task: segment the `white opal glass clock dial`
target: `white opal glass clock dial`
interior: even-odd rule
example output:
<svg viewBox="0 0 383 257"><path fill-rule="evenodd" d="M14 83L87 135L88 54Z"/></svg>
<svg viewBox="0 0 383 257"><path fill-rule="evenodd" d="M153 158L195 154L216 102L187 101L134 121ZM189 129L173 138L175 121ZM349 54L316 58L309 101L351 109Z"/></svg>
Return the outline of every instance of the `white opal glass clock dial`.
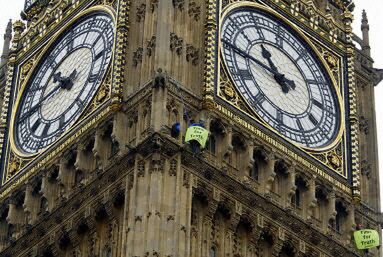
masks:
<svg viewBox="0 0 383 257"><path fill-rule="evenodd" d="M223 60L231 79L238 90L258 116L275 130L288 139L305 147L316 149L325 147L332 143L338 134L340 125L340 109L335 89L329 76L323 64L308 43L293 29L283 21L269 13L255 8L247 7L232 10L224 18L221 31L221 51Z"/></svg>
<svg viewBox="0 0 383 257"><path fill-rule="evenodd" d="M34 70L24 90L16 113L14 135L17 146L23 153L28 154L36 153L54 142L77 121L94 96L102 81L111 59L114 39L114 21L110 15L102 12L95 12L80 19L63 32L47 50Z"/></svg>

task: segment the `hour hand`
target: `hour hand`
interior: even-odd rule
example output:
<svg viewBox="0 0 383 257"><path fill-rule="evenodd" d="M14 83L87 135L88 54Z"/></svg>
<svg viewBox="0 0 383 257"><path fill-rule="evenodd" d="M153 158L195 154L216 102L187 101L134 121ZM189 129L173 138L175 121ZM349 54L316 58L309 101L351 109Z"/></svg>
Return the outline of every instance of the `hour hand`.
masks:
<svg viewBox="0 0 383 257"><path fill-rule="evenodd" d="M286 78L284 80L288 85L291 89L295 90L296 86L294 81Z"/></svg>
<svg viewBox="0 0 383 257"><path fill-rule="evenodd" d="M264 69L272 73L272 74L276 74L279 72L277 72L266 65L243 50L232 44L228 41L224 39L222 39L222 42L228 47L239 54L243 57L248 59L252 61Z"/></svg>
<svg viewBox="0 0 383 257"><path fill-rule="evenodd" d="M53 75L53 81L54 83L59 82L61 82L62 81L61 72L59 72Z"/></svg>
<svg viewBox="0 0 383 257"><path fill-rule="evenodd" d="M278 72L278 71L277 67L276 67L271 59L272 56L270 52L265 48L263 44L261 44L262 52L262 57L266 59L267 59L268 62L270 67L273 71Z"/></svg>
<svg viewBox="0 0 383 257"><path fill-rule="evenodd" d="M69 78L71 82L72 81L73 82L77 75L77 70L76 69L70 74Z"/></svg>

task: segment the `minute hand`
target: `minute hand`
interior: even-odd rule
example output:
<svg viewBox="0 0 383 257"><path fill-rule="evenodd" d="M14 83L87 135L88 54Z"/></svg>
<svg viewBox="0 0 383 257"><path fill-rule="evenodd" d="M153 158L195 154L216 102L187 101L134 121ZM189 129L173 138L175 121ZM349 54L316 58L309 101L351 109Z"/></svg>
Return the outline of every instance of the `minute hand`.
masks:
<svg viewBox="0 0 383 257"><path fill-rule="evenodd" d="M57 86L44 97L41 99L39 103L38 103L26 113L21 117L20 116L19 122L21 122L31 114L32 114L39 108L42 103L43 102L51 96L59 89L61 88L61 84L60 84Z"/></svg>
<svg viewBox="0 0 383 257"><path fill-rule="evenodd" d="M222 39L222 42L229 46L231 48L236 52L243 56L243 57L247 58L251 60L266 70L275 75L279 75L281 74L277 71L276 71L264 64L260 61L255 58L244 51L240 49L234 45L224 39Z"/></svg>

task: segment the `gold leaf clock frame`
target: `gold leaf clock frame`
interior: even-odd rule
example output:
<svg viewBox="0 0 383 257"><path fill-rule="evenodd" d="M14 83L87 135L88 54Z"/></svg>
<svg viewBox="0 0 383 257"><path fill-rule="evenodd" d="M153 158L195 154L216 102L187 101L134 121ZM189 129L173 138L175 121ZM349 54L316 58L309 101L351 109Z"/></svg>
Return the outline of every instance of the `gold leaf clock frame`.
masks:
<svg viewBox="0 0 383 257"><path fill-rule="evenodd" d="M84 6L82 12L74 9L67 16L73 15L69 23L68 21L62 29L59 22L50 30L54 32L54 39L45 39L48 35L42 37L42 42L36 42L36 50L32 52L21 50L13 56L11 63L12 67L8 72L8 78L6 84L6 88L10 91L14 87L13 99L16 99L22 90L20 90L28 80L34 68L38 61L43 55L48 46L55 42L56 38L75 22L82 17L90 13L98 11L108 13L113 19L115 26L115 30L114 49L110 65L104 78L94 97L77 122L63 135L54 143L34 156L23 156L17 153L17 150L6 141L3 154L5 159L1 180L0 199L3 199L16 188L24 183L34 174L43 169L48 165L66 149L73 145L80 135L87 133L101 122L109 117L115 112L119 110L122 102L122 87L124 71L124 58L125 48L124 43L127 39L129 30L128 26L129 10L130 6L128 0L121 0L118 2L117 11L109 5ZM11 95L9 95L7 100L12 101ZM35 49L32 45L29 49ZM11 133L7 136L13 136ZM76 8L81 9L77 5Z"/></svg>
<svg viewBox="0 0 383 257"><path fill-rule="evenodd" d="M348 40L347 45L335 40L332 32L326 33L315 31L316 27L310 26L312 22L297 14L295 9L289 8L280 0L258 1L222 0L217 7L216 1L209 1L209 7L207 12L208 20L217 20L219 23L207 22L206 42L207 50L204 95L204 106L224 116L257 137L266 145L275 149L287 157L331 183L336 187L352 197L356 200L360 199L359 180L359 169L358 162L357 135L353 128L353 122L349 127L346 122L352 115L356 108L355 104L350 97L354 88L353 75L353 60L352 43ZM293 28L307 41L321 61L332 79L338 93L339 103L341 110L341 125L339 135L329 147L317 150L307 149L277 135L277 133L254 114L231 81L221 60L220 45L220 30L221 22L224 17L226 10L247 6L262 9L282 19L286 23ZM345 17L352 20L352 14L345 10ZM346 25L346 33L351 34L350 29ZM216 41L214 45L210 40Z"/></svg>

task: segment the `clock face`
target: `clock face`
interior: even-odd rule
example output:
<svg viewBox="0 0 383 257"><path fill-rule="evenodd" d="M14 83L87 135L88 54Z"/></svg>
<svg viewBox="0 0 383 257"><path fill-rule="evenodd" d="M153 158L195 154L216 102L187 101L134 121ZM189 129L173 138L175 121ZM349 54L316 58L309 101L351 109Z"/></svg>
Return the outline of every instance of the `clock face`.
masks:
<svg viewBox="0 0 383 257"><path fill-rule="evenodd" d="M305 147L314 149L328 146L338 135L340 124L340 109L335 90L331 80L322 63L309 45L297 32L284 22L270 14L261 10L253 8L241 8L228 13L224 19L221 31L221 54L232 81L249 105L259 117L274 129L288 139Z"/></svg>
<svg viewBox="0 0 383 257"><path fill-rule="evenodd" d="M14 136L18 147L23 153L28 154L36 153L54 142L77 121L81 114L91 101L100 85L108 67L111 58L114 39L114 22L112 17L105 13L93 13L82 18L76 22L59 37L44 54L40 62L35 68L22 93L21 100L17 110L14 126Z"/></svg>

